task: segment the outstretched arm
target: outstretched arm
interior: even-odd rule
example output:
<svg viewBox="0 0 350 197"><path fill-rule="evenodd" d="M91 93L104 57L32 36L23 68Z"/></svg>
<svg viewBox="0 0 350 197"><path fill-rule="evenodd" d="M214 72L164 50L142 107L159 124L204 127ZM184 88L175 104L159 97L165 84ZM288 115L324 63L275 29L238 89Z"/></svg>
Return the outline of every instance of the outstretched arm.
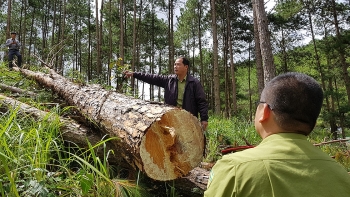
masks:
<svg viewBox="0 0 350 197"><path fill-rule="evenodd" d="M159 75L155 74L144 73L138 72L127 71L129 70L125 71L124 70L125 77L133 77L140 80L150 84L165 88L169 79L168 76Z"/></svg>

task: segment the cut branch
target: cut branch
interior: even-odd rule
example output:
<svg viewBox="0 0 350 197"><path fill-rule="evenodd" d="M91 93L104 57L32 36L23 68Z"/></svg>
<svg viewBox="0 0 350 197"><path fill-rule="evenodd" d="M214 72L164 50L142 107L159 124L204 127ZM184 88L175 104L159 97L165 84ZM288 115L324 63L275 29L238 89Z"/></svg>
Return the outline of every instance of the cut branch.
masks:
<svg viewBox="0 0 350 197"><path fill-rule="evenodd" d="M335 140L323 142L314 144L314 146L319 146L327 144L341 142L339 143L343 142L350 141L350 139L338 139L340 140Z"/></svg>
<svg viewBox="0 0 350 197"><path fill-rule="evenodd" d="M21 94L26 94L30 96L35 96L36 94L36 93L29 91L23 90L19 88L11 86L9 86L5 84L0 84L0 88L2 89L9 90L9 91Z"/></svg>

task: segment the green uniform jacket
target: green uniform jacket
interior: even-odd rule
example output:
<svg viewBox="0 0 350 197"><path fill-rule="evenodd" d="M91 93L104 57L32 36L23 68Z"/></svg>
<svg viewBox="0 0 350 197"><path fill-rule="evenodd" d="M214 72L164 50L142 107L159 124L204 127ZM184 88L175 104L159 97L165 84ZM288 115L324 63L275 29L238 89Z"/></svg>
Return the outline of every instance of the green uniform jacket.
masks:
<svg viewBox="0 0 350 197"><path fill-rule="evenodd" d="M290 197L350 197L350 176L345 169L332 158L310 143L304 135L287 133L275 134L264 139L257 147L223 156L223 158L216 163L212 169L209 179L208 187L204 194L205 197Z"/></svg>

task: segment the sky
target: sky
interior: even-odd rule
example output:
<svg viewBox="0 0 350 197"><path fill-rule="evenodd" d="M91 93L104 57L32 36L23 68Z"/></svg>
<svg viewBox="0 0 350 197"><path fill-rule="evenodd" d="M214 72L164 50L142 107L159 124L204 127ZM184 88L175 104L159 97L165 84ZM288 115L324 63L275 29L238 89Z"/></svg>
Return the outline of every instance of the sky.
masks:
<svg viewBox="0 0 350 197"><path fill-rule="evenodd" d="M267 8L266 10L267 12L271 10L275 4L275 1L277 0L264 0ZM158 12L157 15L161 18L167 19L166 18L166 13L164 13ZM178 7L176 11L175 9L175 16L179 16L181 14L179 13L180 7ZM100 10L102 0L98 0L98 5ZM95 0L93 0L92 5L95 5ZM94 13L93 14L95 15L95 9L93 11ZM185 4L186 3L183 3L183 7ZM173 18L176 20L176 17ZM173 23L176 24L176 23L177 22Z"/></svg>

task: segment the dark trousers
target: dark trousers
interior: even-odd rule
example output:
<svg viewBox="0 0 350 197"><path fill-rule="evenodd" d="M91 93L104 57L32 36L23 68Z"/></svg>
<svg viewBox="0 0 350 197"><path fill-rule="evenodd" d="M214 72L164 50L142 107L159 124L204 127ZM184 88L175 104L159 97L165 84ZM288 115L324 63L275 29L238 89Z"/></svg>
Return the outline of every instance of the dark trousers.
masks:
<svg viewBox="0 0 350 197"><path fill-rule="evenodd" d="M8 56L9 64L9 68L12 68L13 67L12 62L14 55L17 56L17 63L18 67L21 67L22 59L22 57L19 51L20 50L9 50Z"/></svg>

